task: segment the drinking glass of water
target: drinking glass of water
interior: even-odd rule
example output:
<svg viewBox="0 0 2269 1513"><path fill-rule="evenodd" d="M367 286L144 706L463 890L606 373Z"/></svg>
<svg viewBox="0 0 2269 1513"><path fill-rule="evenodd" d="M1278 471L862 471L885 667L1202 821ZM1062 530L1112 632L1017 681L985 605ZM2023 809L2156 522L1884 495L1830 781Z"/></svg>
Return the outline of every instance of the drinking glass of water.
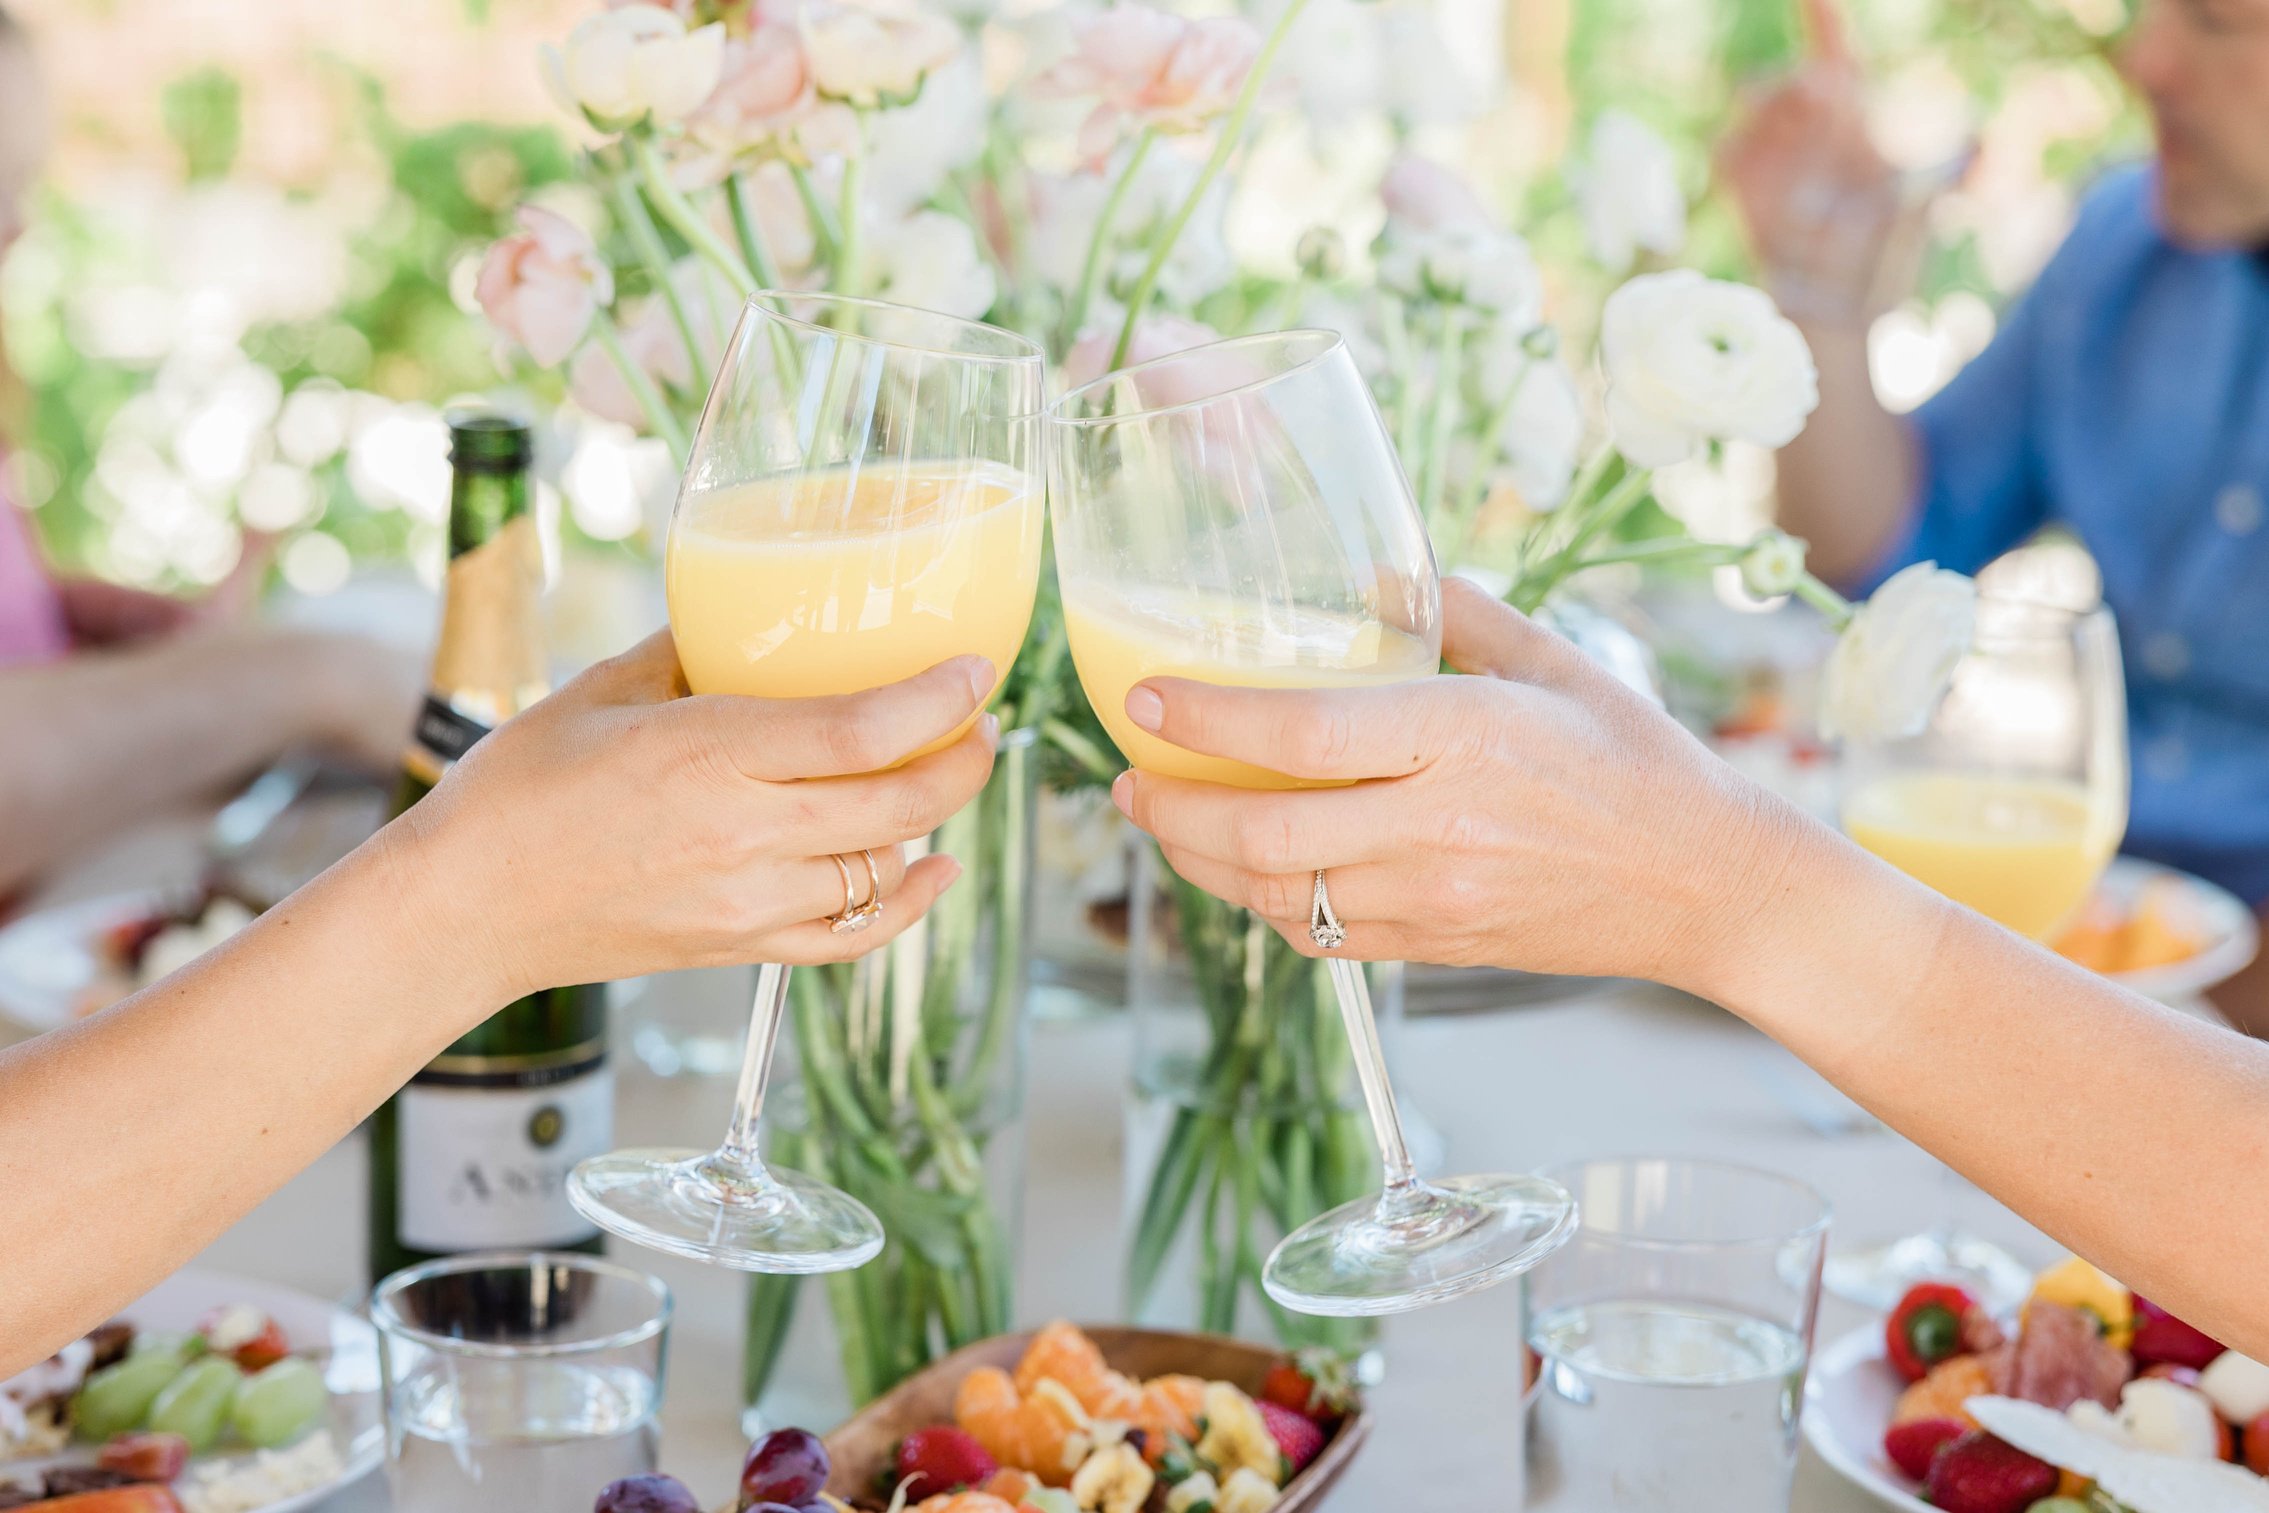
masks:
<svg viewBox="0 0 2269 1513"><path fill-rule="evenodd" d="M1680 1513L1701 1506L1767 1513L1790 1506L1805 1374L1813 1335L1830 1208L1815 1191L1791 1179L1740 1166L1682 1159L1636 1158L1581 1162L1546 1173L1577 1198L1581 1218L1574 1237L1527 1278L1527 1340L1542 1364L1530 1444L1529 1508L1585 1513Z"/></svg>
<svg viewBox="0 0 2269 1513"><path fill-rule="evenodd" d="M588 1506L601 1486L655 1469L664 1353L672 1303L660 1279L581 1254L519 1252L454 1256L406 1269L378 1284L371 1312L379 1334L390 1483L395 1507L426 1513L547 1513Z"/></svg>

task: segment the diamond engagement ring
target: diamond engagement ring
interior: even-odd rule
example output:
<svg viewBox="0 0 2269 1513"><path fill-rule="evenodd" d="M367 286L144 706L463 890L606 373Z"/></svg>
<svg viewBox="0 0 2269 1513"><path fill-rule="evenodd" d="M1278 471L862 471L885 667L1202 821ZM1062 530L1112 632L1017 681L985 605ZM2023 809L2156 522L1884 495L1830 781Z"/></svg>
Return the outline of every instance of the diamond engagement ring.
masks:
<svg viewBox="0 0 2269 1513"><path fill-rule="evenodd" d="M831 857L837 867L844 886L844 907L840 914L828 917L829 931L836 934L851 934L866 930L881 914L879 869L871 850L862 850L869 879L869 895L863 903L858 898L849 863L843 855L834 853Z"/></svg>
<svg viewBox="0 0 2269 1513"><path fill-rule="evenodd" d="M1315 871L1309 932L1310 938L1316 946L1324 950L1336 949L1345 943L1347 931L1334 911L1327 891L1324 869Z"/></svg>

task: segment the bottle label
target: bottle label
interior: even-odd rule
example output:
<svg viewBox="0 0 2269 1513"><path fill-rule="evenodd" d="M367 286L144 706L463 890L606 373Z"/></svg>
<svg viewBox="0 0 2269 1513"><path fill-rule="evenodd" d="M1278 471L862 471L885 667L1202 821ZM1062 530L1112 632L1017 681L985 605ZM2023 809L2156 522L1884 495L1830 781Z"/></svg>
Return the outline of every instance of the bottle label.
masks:
<svg viewBox="0 0 2269 1513"><path fill-rule="evenodd" d="M546 1247L579 1244L598 1233L593 1225L574 1211L565 1193L566 1178L577 1162L612 1149L613 1078L604 1060L574 1066L486 1073L423 1074L398 1094L399 1242L408 1249L445 1254L492 1248Z"/></svg>
<svg viewBox="0 0 2269 1513"><path fill-rule="evenodd" d="M418 747L445 766L459 760L482 738L490 732L488 726L456 709L442 696L429 694L422 707L415 726L414 741Z"/></svg>

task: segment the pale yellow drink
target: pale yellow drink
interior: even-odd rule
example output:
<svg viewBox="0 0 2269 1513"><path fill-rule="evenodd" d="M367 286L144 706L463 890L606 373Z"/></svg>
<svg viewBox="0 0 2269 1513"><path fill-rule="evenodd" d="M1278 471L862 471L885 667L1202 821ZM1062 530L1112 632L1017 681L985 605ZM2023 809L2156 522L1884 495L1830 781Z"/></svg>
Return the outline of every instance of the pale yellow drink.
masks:
<svg viewBox="0 0 2269 1513"><path fill-rule="evenodd" d="M1125 716L1125 696L1135 683L1152 676L1184 677L1222 686L1287 689L1369 686L1405 682L1435 674L1439 659L1424 640L1376 621L1306 610L1269 610L1247 601L1207 593L1150 591L1126 596L1097 585L1067 585L1065 610L1070 649L1082 685L1111 737L1129 762L1143 771L1249 788L1278 789L1325 786L1247 764L1189 751L1139 729Z"/></svg>
<svg viewBox="0 0 2269 1513"><path fill-rule="evenodd" d="M2030 938L2047 939L2081 906L2116 851L2121 828L2115 806L2094 801L2078 782L1943 771L1912 771L1879 778L1848 798L1842 816L1847 834L1873 853L1949 897Z"/></svg>
<svg viewBox="0 0 2269 1513"><path fill-rule="evenodd" d="M682 501L670 533L666 569L670 624L691 690L782 698L851 693L898 681L956 655L980 653L1005 677L1028 629L1040 567L1043 493L1026 475L998 464L942 462L835 469L705 491Z"/></svg>

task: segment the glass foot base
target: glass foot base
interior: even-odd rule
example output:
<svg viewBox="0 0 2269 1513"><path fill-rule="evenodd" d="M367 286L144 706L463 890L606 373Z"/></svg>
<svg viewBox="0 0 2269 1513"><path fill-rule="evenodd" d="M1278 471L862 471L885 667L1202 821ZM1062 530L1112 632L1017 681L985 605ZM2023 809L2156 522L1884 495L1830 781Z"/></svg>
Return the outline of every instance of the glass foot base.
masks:
<svg viewBox="0 0 2269 1513"><path fill-rule="evenodd" d="M1564 1189L1547 1179L1523 1175L1487 1175L1424 1183L1387 1213L1381 1197L1365 1197L1318 1217L1285 1238L1270 1256L1262 1276L1270 1297L1291 1310L1320 1316L1371 1316L1411 1310L1479 1290L1532 1268L1566 1241L1575 1227L1578 1206Z"/></svg>
<svg viewBox="0 0 2269 1513"><path fill-rule="evenodd" d="M1968 1286L1986 1308L1998 1312L2014 1307L2031 1291L2032 1272L1999 1246L1959 1231L1937 1231L1831 1255L1824 1265L1822 1283L1832 1295L1862 1306L1887 1312L1917 1283L1927 1281L1952 1282Z"/></svg>
<svg viewBox="0 0 2269 1513"><path fill-rule="evenodd" d="M810 1274L852 1269L874 1258L884 1243L882 1224L866 1206L837 1189L790 1170L768 1167L768 1181L743 1185L722 1175L714 1153L685 1150L632 1149L614 1152L579 1163L567 1183L569 1199L578 1212L608 1232L648 1248L738 1270L785 1274Z"/></svg>

